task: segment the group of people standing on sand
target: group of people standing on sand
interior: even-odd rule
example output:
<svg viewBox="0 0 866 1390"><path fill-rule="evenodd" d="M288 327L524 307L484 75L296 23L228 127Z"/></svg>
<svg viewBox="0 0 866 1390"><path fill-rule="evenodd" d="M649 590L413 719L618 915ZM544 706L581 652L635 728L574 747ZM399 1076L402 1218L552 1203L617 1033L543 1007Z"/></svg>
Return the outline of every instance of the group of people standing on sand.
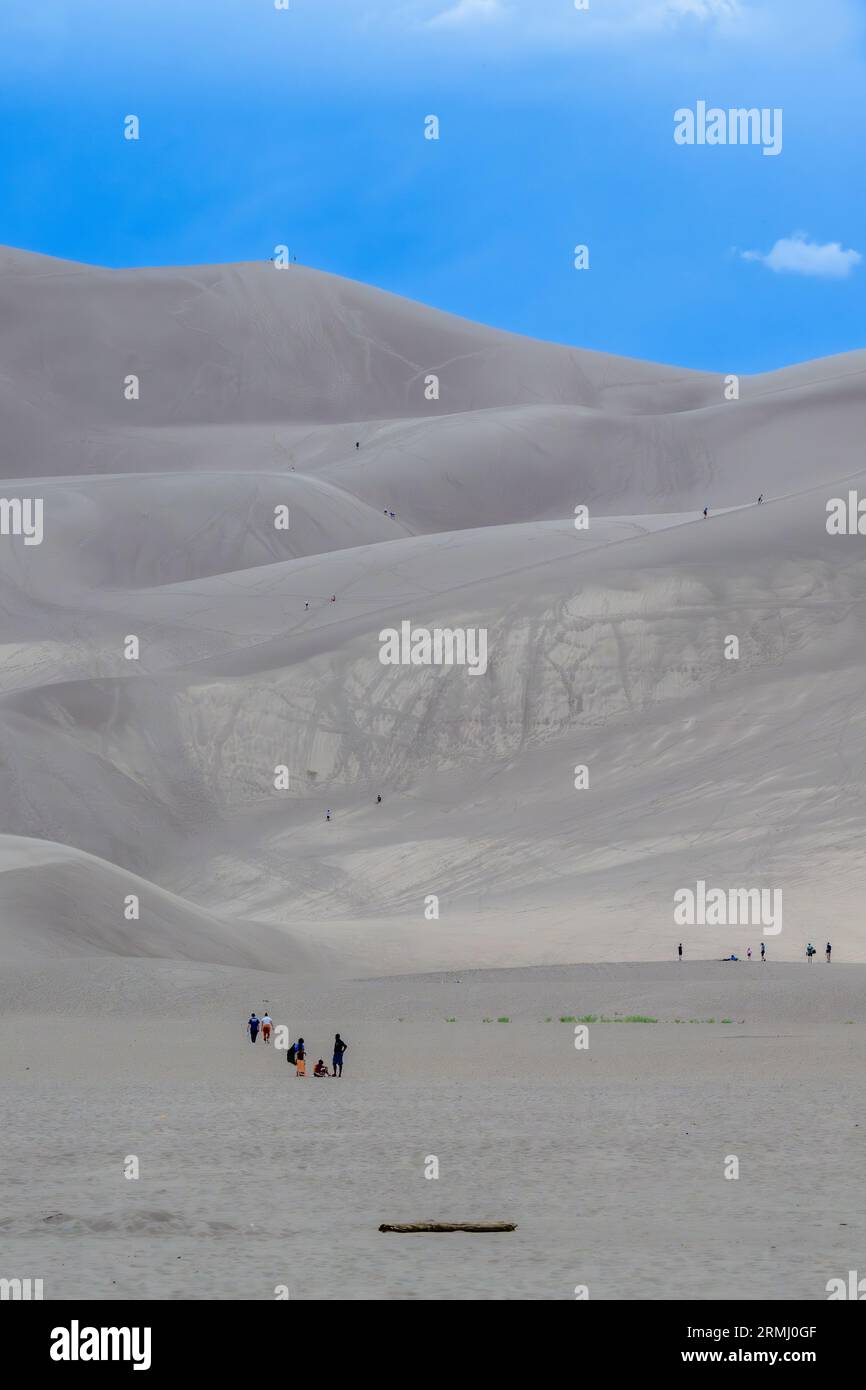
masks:
<svg viewBox="0 0 866 1390"><path fill-rule="evenodd" d="M332 1059L333 1071L329 1071L322 1058L318 1059L311 1074L316 1077L342 1076L344 1054L349 1046L337 1032L334 1041ZM287 1061L290 1065L294 1065L296 1070L296 1077L302 1077L306 1075L306 1046L303 1038L299 1038L297 1042L292 1044L287 1051Z"/></svg>
<svg viewBox="0 0 866 1390"><path fill-rule="evenodd" d="M314 1067L312 1073L315 1077L332 1076L342 1076L344 1055L349 1046L338 1032L335 1036L332 1052L332 1072L325 1064L323 1059L319 1058ZM261 1030L263 1043L270 1044L273 1025L273 1021L268 1013L259 1018L253 1010L245 1028L254 1045ZM301 1037L287 1048L287 1062L296 1067L296 1076L303 1078L306 1074L307 1051L304 1039Z"/></svg>
<svg viewBox="0 0 866 1390"><path fill-rule="evenodd" d="M806 948L806 956L808 963L812 963L813 958L817 953L817 949L810 941ZM828 940L825 949L825 958L827 963L831 962L832 945ZM766 960L766 948L763 940L760 945L760 958L763 964ZM721 958L724 962L733 961L738 961L742 959L732 952L729 956ZM683 961L683 946L681 941L677 949L679 962ZM745 958L752 960L752 949L749 945Z"/></svg>
<svg viewBox="0 0 866 1390"><path fill-rule="evenodd" d="M808 963L812 963L813 958L817 953L817 949L810 941L806 948L806 955ZM825 948L825 957L826 963L831 963L832 944L828 941Z"/></svg>

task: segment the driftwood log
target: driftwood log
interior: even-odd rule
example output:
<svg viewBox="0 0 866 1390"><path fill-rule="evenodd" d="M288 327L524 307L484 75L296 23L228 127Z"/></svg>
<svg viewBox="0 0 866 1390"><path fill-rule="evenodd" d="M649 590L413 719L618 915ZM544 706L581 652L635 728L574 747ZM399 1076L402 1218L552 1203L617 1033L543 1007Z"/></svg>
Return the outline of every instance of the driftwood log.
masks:
<svg viewBox="0 0 866 1390"><path fill-rule="evenodd" d="M517 1229L516 1223L498 1222L422 1222L409 1224L398 1224L382 1223L379 1228L379 1232L404 1233L438 1233L457 1232L486 1233L509 1232Z"/></svg>

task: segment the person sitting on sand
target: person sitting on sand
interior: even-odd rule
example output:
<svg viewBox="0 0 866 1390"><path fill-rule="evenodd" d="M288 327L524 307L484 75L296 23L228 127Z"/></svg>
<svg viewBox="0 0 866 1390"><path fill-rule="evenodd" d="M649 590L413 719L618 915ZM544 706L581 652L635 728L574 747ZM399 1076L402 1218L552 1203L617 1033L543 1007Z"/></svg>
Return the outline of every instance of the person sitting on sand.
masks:
<svg viewBox="0 0 866 1390"><path fill-rule="evenodd" d="M320 1058L315 1065L313 1071L313 1075L319 1077L324 1076L326 1077L331 1075L328 1069L324 1064L323 1059Z"/></svg>

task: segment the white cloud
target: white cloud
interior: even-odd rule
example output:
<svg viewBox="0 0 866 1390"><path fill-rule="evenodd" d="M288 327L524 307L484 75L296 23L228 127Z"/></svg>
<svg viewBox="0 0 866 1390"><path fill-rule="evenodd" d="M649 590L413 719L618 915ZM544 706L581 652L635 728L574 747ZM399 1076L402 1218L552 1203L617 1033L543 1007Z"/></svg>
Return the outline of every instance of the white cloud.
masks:
<svg viewBox="0 0 866 1390"><path fill-rule="evenodd" d="M839 242L832 242L821 245L808 239L805 233L795 232L791 237L779 239L768 253L746 251L742 253L744 259L759 262L775 273L789 273L826 278L846 278L854 267L862 261L862 255L854 249L844 250Z"/></svg>
<svg viewBox="0 0 866 1390"><path fill-rule="evenodd" d="M450 8L436 15L428 21L428 25L438 27L455 26L476 21L499 17L504 13L500 0L457 0L457 3Z"/></svg>
<svg viewBox="0 0 866 1390"><path fill-rule="evenodd" d="M659 7L673 17L688 16L704 20L714 20L735 18L741 13L742 7L738 0L662 0Z"/></svg>

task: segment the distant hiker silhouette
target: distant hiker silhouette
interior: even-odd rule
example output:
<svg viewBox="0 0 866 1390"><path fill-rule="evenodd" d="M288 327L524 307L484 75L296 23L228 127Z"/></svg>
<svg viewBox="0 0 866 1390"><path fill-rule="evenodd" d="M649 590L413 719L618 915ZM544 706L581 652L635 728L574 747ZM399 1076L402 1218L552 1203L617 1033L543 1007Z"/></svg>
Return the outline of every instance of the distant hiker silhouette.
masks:
<svg viewBox="0 0 866 1390"><path fill-rule="evenodd" d="M336 601L336 597L335 594L331 596L330 602L332 602L332 603Z"/></svg>
<svg viewBox="0 0 866 1390"><path fill-rule="evenodd" d="M681 941L678 946L678 958L681 963L683 956L683 947Z"/></svg>
<svg viewBox="0 0 866 1390"><path fill-rule="evenodd" d="M329 808L326 812L326 815L325 820L329 822L331 818L331 814Z"/></svg>
<svg viewBox="0 0 866 1390"><path fill-rule="evenodd" d="M765 962L765 946L764 942L761 942L760 950L762 963Z"/></svg>
<svg viewBox="0 0 866 1390"><path fill-rule="evenodd" d="M355 446L357 451L360 447L360 445L359 441L356 441Z"/></svg>
<svg viewBox="0 0 866 1390"><path fill-rule="evenodd" d="M832 951L831 943L828 941L826 945L825 956L826 954L826 962L830 964L831 958L831 949Z"/></svg>
<svg viewBox="0 0 866 1390"><path fill-rule="evenodd" d="M254 1011L250 1017L246 1027L253 1045L256 1041L260 1025L260 1021Z"/></svg>
<svg viewBox="0 0 866 1390"><path fill-rule="evenodd" d="M704 510L703 508L703 513L704 519L708 519L708 507L705 506Z"/></svg>
<svg viewBox="0 0 866 1390"><path fill-rule="evenodd" d="M383 801L381 795L377 795L377 804L379 804Z"/></svg>
<svg viewBox="0 0 866 1390"><path fill-rule="evenodd" d="M763 493L759 495L757 501L760 505L763 501Z"/></svg>

